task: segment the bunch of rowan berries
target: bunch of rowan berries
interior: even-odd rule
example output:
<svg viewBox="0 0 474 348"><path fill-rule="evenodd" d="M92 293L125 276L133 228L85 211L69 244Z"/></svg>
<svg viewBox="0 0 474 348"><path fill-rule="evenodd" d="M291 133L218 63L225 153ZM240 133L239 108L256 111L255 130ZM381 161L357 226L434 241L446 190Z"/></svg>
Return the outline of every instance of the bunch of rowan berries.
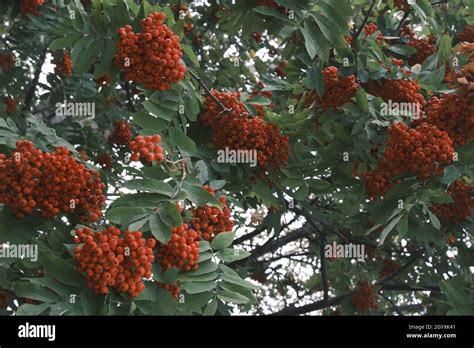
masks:
<svg viewBox="0 0 474 348"><path fill-rule="evenodd" d="M355 94L359 86L356 80L355 74L347 77L340 76L338 67L330 66L321 71L324 79L324 93L321 98L317 93L313 91L308 94L305 99L305 106L309 107L313 104L314 100L320 108L325 111L332 107L335 111L337 107L341 106L350 101L350 100Z"/></svg>
<svg viewBox="0 0 474 348"><path fill-rule="evenodd" d="M190 226L197 232L198 236L205 240L211 240L220 233L232 231L234 224L233 220L231 218L231 212L227 205L226 197L222 196L218 199L223 204L222 210L218 208L209 206L204 206L191 209L192 217L190 221ZM215 196L215 191L213 187L206 185L203 188L207 190L213 196Z"/></svg>
<svg viewBox="0 0 474 348"><path fill-rule="evenodd" d="M359 311L364 312L374 309L376 309L380 306L377 305L378 295L374 291L374 286L370 284L368 280L366 280L359 282L357 289L355 293L352 298L352 303Z"/></svg>
<svg viewBox="0 0 474 348"><path fill-rule="evenodd" d="M145 288L142 278L151 278L151 267L154 260L153 251L157 241L152 238L145 240L140 231L125 231L124 233L116 227L108 227L106 230L94 233L89 227L76 230L75 244L83 244L75 248L75 260L77 264L77 269L85 278L87 286L94 290L96 294L107 294L112 287L117 288L118 292L127 292L133 297L138 296Z"/></svg>
<svg viewBox="0 0 474 348"><path fill-rule="evenodd" d="M8 96L4 98L4 102L6 106L6 113L9 114L15 113L17 110L18 103L16 98Z"/></svg>
<svg viewBox="0 0 474 348"><path fill-rule="evenodd" d="M287 76L285 69L287 67L288 63L287 61L283 60L281 61L280 61L275 69L275 72L279 77L283 78Z"/></svg>
<svg viewBox="0 0 474 348"><path fill-rule="evenodd" d="M131 127L130 123L126 120L118 120L114 122L114 129L112 133L109 137L109 141L114 144L119 145L127 145L130 143L132 134Z"/></svg>
<svg viewBox="0 0 474 348"><path fill-rule="evenodd" d="M240 93L236 92L232 93L212 91L211 93L222 102L225 107L232 110L224 113L214 99L208 96L205 101L205 111L202 116L202 120L205 126L212 126L212 142L215 148L219 150L231 149L240 150L257 151L257 162L259 167L263 170L272 169L277 170L283 166L287 165L290 152L290 148L288 142L288 137L283 135L278 125L266 121L259 117L250 118L244 104L239 101Z"/></svg>
<svg viewBox="0 0 474 348"><path fill-rule="evenodd" d="M468 95L452 94L444 94L441 98L435 97L431 98L425 109L426 116L428 122L447 132L453 141L455 147L460 146L465 144L474 138L474 104L472 96Z"/></svg>
<svg viewBox="0 0 474 348"><path fill-rule="evenodd" d="M463 31L456 34L456 36L459 42L469 42L473 43L474 41L474 25L465 25Z"/></svg>
<svg viewBox="0 0 474 348"><path fill-rule="evenodd" d="M400 122L392 124L388 129L389 138L382 158L379 159L376 170L369 170L364 173L366 189L372 199L378 196L383 196L394 184L400 181L393 179L396 177L403 174L417 174L420 179L426 179L433 175L441 175L443 171L443 167L451 163L454 155L453 143L447 132L442 131L435 126L425 122L421 123L415 128L410 129L406 124Z"/></svg>
<svg viewBox="0 0 474 348"><path fill-rule="evenodd" d="M393 3L395 8L398 8L406 12L407 12L411 10L411 6L408 2L408 0L394 0ZM387 0L383 0L384 3L387 3Z"/></svg>
<svg viewBox="0 0 474 348"><path fill-rule="evenodd" d="M109 74L107 73L103 75L96 79L95 80L96 84L99 86L105 86L109 84L111 79Z"/></svg>
<svg viewBox="0 0 474 348"><path fill-rule="evenodd" d="M371 35L378 31L378 26L374 23L369 23L364 26L363 30L365 37L363 37L363 43L366 39L366 37ZM349 46L352 46L353 42L353 37L351 36L345 36L345 39ZM383 39L383 35L384 34L380 33L377 36L377 42L381 42Z"/></svg>
<svg viewBox="0 0 474 348"><path fill-rule="evenodd" d="M420 105L420 109L425 106L426 102L422 94L419 93L421 87L418 81L415 80L399 79L394 80L390 79L385 79L381 80L370 80L365 84L363 86L366 91L374 96L382 98L385 101L391 100L394 102L404 102L417 103Z"/></svg>
<svg viewBox="0 0 474 348"><path fill-rule="evenodd" d="M256 6L262 6L276 9L279 12L284 14L286 13L286 9L284 6L277 4L275 0L256 0Z"/></svg>
<svg viewBox="0 0 474 348"><path fill-rule="evenodd" d="M14 65L15 61L13 54L11 52L7 51L8 52L0 52L0 67L3 71L4 72L8 70Z"/></svg>
<svg viewBox="0 0 474 348"><path fill-rule="evenodd" d="M411 38L407 45L416 49L416 53L409 56L408 62L411 66L417 64L421 64L432 54L436 53L437 49L436 45L433 42L433 37L429 38L431 39L427 39L419 38L421 39Z"/></svg>
<svg viewBox="0 0 474 348"><path fill-rule="evenodd" d="M55 68L55 72L58 76L62 78L66 78L72 75L73 67L71 57L68 51L64 49L63 53L62 58L56 53L53 54L53 62L56 66Z"/></svg>
<svg viewBox="0 0 474 348"><path fill-rule="evenodd" d="M452 197L453 201L452 203L442 204L433 204L431 209L442 222L457 224L464 222L472 215L472 211L474 208L474 187L471 186L464 183L460 180L457 180L452 183L448 189L448 194Z"/></svg>
<svg viewBox="0 0 474 348"><path fill-rule="evenodd" d="M23 14L31 14L35 16L39 16L38 8L44 4L45 0L21 0L20 7L20 12Z"/></svg>
<svg viewBox="0 0 474 348"><path fill-rule="evenodd" d="M165 157L164 158L163 148L159 145L161 141L160 135L156 134L151 136L143 136L139 135L133 140L129 143L129 147L132 152L131 159L133 161L137 161L141 160L145 163L149 165L154 161L159 162L163 161Z"/></svg>
<svg viewBox="0 0 474 348"><path fill-rule="evenodd" d="M260 43L262 39L262 33L260 32L254 32L251 34L253 39L254 39L256 43Z"/></svg>
<svg viewBox="0 0 474 348"><path fill-rule="evenodd" d="M31 141L16 141L17 150L12 153L11 158L7 159L5 155L0 154L0 202L7 206L18 218L23 218L27 214L32 214L37 211L44 217L56 217L60 212L77 214L80 221L97 221L102 214L101 208L106 199L103 193L105 186L101 181L99 173L89 169L83 164L76 161L65 148L59 147L52 153L43 151L35 148Z"/></svg>
<svg viewBox="0 0 474 348"><path fill-rule="evenodd" d="M80 149L79 151L78 149L78 152L80 156L81 159L85 161L89 161L90 159L89 155L87 153L84 149Z"/></svg>
<svg viewBox="0 0 474 348"><path fill-rule="evenodd" d="M395 272L400 268L400 265L396 262L390 259L384 259L383 262L383 266L380 273L380 277L383 278L384 278L391 275Z"/></svg>
<svg viewBox="0 0 474 348"><path fill-rule="evenodd" d="M172 236L170 240L167 244L159 243L157 254L157 256L164 271L168 270L170 268L176 268L187 272L195 270L198 268L199 251L200 243L198 240L198 233L187 224L184 224L179 227L172 229Z"/></svg>
<svg viewBox="0 0 474 348"><path fill-rule="evenodd" d="M165 284L160 282L156 282L158 287L163 289L170 293L173 298L177 299L179 296L180 292L180 288L178 284L176 283L169 284Z"/></svg>
<svg viewBox="0 0 474 348"><path fill-rule="evenodd" d="M167 16L163 13L153 12L145 19L141 21L142 32L135 34L130 25L118 29L119 39L117 44L118 52L115 58L115 64L125 72L125 79L129 81L133 81L144 85L145 89L156 89L163 91L171 88L171 83L177 83L183 79L186 69L181 61L182 55L182 51L179 37L172 32L170 28L162 23Z"/></svg>
<svg viewBox="0 0 474 348"><path fill-rule="evenodd" d="M99 154L98 154L95 160L95 163L105 170L111 170L113 166L112 162L112 158L109 154L105 153L101 153Z"/></svg>

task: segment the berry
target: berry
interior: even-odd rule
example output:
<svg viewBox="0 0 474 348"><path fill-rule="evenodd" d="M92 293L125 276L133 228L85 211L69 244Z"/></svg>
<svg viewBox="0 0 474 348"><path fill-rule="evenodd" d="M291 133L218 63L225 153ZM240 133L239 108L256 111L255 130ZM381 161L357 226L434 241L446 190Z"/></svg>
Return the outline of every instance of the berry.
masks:
<svg viewBox="0 0 474 348"><path fill-rule="evenodd" d="M415 48L417 52L408 58L408 63L412 66L416 64L421 64L432 54L436 53L437 49L436 45L425 39L417 39L413 38L408 42L408 46Z"/></svg>
<svg viewBox="0 0 474 348"><path fill-rule="evenodd" d="M198 236L197 232L190 228L188 224L183 224L182 226L172 229L172 236L170 240L167 244L159 243L157 255L164 272L170 268L177 268L186 272L198 269L199 250L200 242L197 240Z"/></svg>
<svg viewBox="0 0 474 348"><path fill-rule="evenodd" d="M284 61L280 61L275 69L275 73L280 77L283 78L287 76L286 72L285 71L286 66L287 68L288 62L283 60Z"/></svg>
<svg viewBox="0 0 474 348"><path fill-rule="evenodd" d="M467 42L474 43L474 25L465 25L463 31L456 34L456 36L459 42Z"/></svg>
<svg viewBox="0 0 474 348"><path fill-rule="evenodd" d="M118 120L114 122L114 129L113 133L109 136L109 141L114 144L119 145L126 145L130 143L132 133L131 130L131 126L129 122L125 120Z"/></svg>
<svg viewBox="0 0 474 348"><path fill-rule="evenodd" d="M380 277L383 278L384 278L391 275L400 268L400 265L394 261L390 259L384 259L383 262L383 266L380 273Z"/></svg>
<svg viewBox="0 0 474 348"><path fill-rule="evenodd" d="M180 289L179 285L175 283L171 284L166 284L158 282L157 281L157 286L160 288L164 289L170 293L171 294L173 298L177 299L178 298L180 293Z"/></svg>
<svg viewBox="0 0 474 348"><path fill-rule="evenodd" d="M69 151L62 147L58 147L55 152L49 153L35 148L31 141L16 141L17 150L13 152L11 158L7 159L5 155L0 154L0 202L7 206L18 218L23 218L25 214L33 214L34 210L44 217L56 217L60 212L67 213L75 213L81 222L95 222L102 215L101 208L106 199L103 193L105 186L101 181L99 173L89 169L83 164L78 162L71 156ZM25 205L24 202L32 202Z"/></svg>
<svg viewBox="0 0 474 348"><path fill-rule="evenodd" d="M6 109L6 113L9 114L15 113L17 110L17 99L12 97L5 97L4 102L7 107Z"/></svg>
<svg viewBox="0 0 474 348"><path fill-rule="evenodd" d="M442 175L444 167L452 162L454 151L452 145L452 141L447 132L439 130L436 126L424 122L416 127L411 129L402 122L398 122L388 128L389 137L385 151L375 170L369 170L364 174L366 190L372 199L378 196L383 196L394 184L400 182L395 177L406 174L417 174L420 179L426 179L434 175Z"/></svg>
<svg viewBox="0 0 474 348"><path fill-rule="evenodd" d="M20 8L20 12L23 14L31 14L35 16L39 16L38 8L44 4L45 0L21 0Z"/></svg>
<svg viewBox="0 0 474 348"><path fill-rule="evenodd" d="M426 117L428 122L436 126L440 129L447 132L452 139L455 147L460 146L465 144L474 138L474 103L472 97L469 95L445 94L440 98L436 97L432 97L425 109Z"/></svg>
<svg viewBox="0 0 474 348"><path fill-rule="evenodd" d="M363 86L368 93L381 98L385 101L391 100L394 102L404 102L417 103L421 106L420 109L425 106L426 102L423 96L419 93L420 87L418 81L401 79L395 80L384 80L380 81L370 80L365 84Z"/></svg>
<svg viewBox="0 0 474 348"><path fill-rule="evenodd" d="M119 39L117 43L118 52L115 58L115 64L125 72L125 79L129 81L133 81L144 85L145 89L156 89L163 91L171 88L171 83L178 83L183 79L186 70L185 66L181 64L182 52L179 37L174 34L169 27L162 23L167 16L163 13L153 12L145 19L141 21L142 32L135 34L129 25L118 29Z"/></svg>
<svg viewBox="0 0 474 348"><path fill-rule="evenodd" d="M431 209L442 222L457 224L464 222L472 215L472 209L474 209L474 187L465 184L459 180L455 180L448 189L448 194L452 197L453 201L452 203L442 204L433 204Z"/></svg>
<svg viewBox="0 0 474 348"><path fill-rule="evenodd" d="M85 228L76 230L75 242L84 244L75 248L75 259L77 266L77 271L84 275L87 286L95 291L96 294L105 294L109 293L111 287L117 288L119 292L129 292L132 297L138 296L145 288L143 278L151 278L151 266L154 259L152 247L144 246L140 255L133 251L132 244L137 244L148 245L152 239L145 240L142 236L141 232L122 231L115 227L109 227L103 231L95 233L89 228Z"/></svg>
<svg viewBox="0 0 474 348"><path fill-rule="evenodd" d="M0 52L0 68L5 72L11 68L14 65L15 61L14 57L12 53L8 51L4 52Z"/></svg>
<svg viewBox="0 0 474 348"><path fill-rule="evenodd" d="M164 160L164 152L163 147L159 146L161 139L160 135L157 134L152 136L143 136L139 135L133 140L129 143L129 147L132 152L131 159L133 161L137 161L142 160L146 165L151 165L153 161L160 162Z"/></svg>
<svg viewBox="0 0 474 348"><path fill-rule="evenodd" d="M219 233L232 231L234 224L231 218L231 212L227 205L226 199L223 195L219 199L223 206L222 210L215 207L207 206L207 205L200 207L191 209L192 217L190 221L191 227L197 232L198 236L206 240L211 240ZM211 186L207 186L202 187L212 194L212 196L216 196L214 190Z"/></svg>
<svg viewBox="0 0 474 348"><path fill-rule="evenodd" d="M73 66L72 65L72 61L69 52L65 49L62 57L61 59L57 53L53 53L53 62L56 66L55 68L55 72L58 76L62 78L66 78L72 75Z"/></svg>
<svg viewBox="0 0 474 348"><path fill-rule="evenodd" d="M325 111L332 107L335 111L336 108L345 104L350 101L355 94L359 86L354 75L351 75L347 77L343 77L339 75L339 71L337 67L331 66L324 69L322 73L324 80L324 93L321 98L316 92L312 91L309 93L305 99L305 107L310 107L315 101L319 107Z"/></svg>
<svg viewBox="0 0 474 348"><path fill-rule="evenodd" d="M95 163L99 165L102 169L107 170L111 170L113 166L112 161L112 157L108 154L104 153L100 153L96 158Z"/></svg>
<svg viewBox="0 0 474 348"><path fill-rule="evenodd" d="M240 150L257 151L257 162L260 169L265 170L270 169L277 170L282 167L287 165L290 152L287 136L282 135L279 126L270 122L267 122L260 117L256 117L250 118L244 104L239 101L240 93L238 92L233 93L212 91L211 93L232 111L222 113L219 105L210 96L206 97L205 104L205 111L201 116L203 124L207 126L211 126L212 134L212 142L215 148L219 150L231 149L236 150Z"/></svg>
<svg viewBox="0 0 474 348"><path fill-rule="evenodd" d="M352 303L359 311L364 312L374 309L378 308L377 302L378 296L374 291L374 286L370 284L367 280L359 282L356 292L352 298Z"/></svg>
<svg viewBox="0 0 474 348"><path fill-rule="evenodd" d="M107 73L96 79L95 80L96 84L99 86L105 86L109 84L111 79L109 74Z"/></svg>

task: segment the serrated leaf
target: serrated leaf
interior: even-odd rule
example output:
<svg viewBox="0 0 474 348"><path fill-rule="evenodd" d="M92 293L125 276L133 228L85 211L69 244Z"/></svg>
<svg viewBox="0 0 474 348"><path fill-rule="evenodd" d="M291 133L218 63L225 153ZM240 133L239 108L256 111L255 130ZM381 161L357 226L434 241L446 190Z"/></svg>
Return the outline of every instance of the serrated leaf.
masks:
<svg viewBox="0 0 474 348"><path fill-rule="evenodd" d="M150 216L149 221L150 228L153 235L156 238L161 242L165 244L167 244L171 238L172 234L172 228L164 223L159 215L155 214L154 214Z"/></svg>
<svg viewBox="0 0 474 348"><path fill-rule="evenodd" d="M142 191L146 191L152 193L157 193L162 194L167 196L171 196L173 192L172 187L168 184L162 181L153 179L131 179L133 180L126 181L123 186L129 189L133 190Z"/></svg>
<svg viewBox="0 0 474 348"><path fill-rule="evenodd" d="M211 247L215 250L219 250L227 247L231 245L235 236L235 232L223 232L218 234L217 234L214 238L211 243Z"/></svg>

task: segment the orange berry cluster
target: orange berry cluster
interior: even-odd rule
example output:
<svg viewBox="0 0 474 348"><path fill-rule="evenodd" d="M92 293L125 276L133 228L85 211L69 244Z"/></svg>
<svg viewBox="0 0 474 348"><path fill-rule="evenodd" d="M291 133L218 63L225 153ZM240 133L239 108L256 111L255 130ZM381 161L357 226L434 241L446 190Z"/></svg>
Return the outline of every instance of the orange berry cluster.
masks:
<svg viewBox="0 0 474 348"><path fill-rule="evenodd" d="M474 187L464 184L461 180L457 180L452 183L448 189L448 193L453 199L453 203L441 204L433 204L431 209L442 222L458 224L466 221L472 214L472 209L474 209Z"/></svg>
<svg viewBox="0 0 474 348"><path fill-rule="evenodd" d="M465 25L463 32L460 32L456 34L457 38L460 42L469 42L473 43L474 41L474 25Z"/></svg>
<svg viewBox="0 0 474 348"><path fill-rule="evenodd" d="M205 206L191 209L192 217L190 224L200 237L206 240L211 240L219 233L232 231L234 224L231 218L231 212L227 205L226 198L222 195L219 199L223 206L222 210L215 207ZM202 187L212 194L212 196L215 196L215 190L210 186L206 185Z"/></svg>
<svg viewBox="0 0 474 348"><path fill-rule="evenodd" d="M178 284L176 283L169 284L165 284L160 282L157 282L157 286L169 292L173 298L177 299L179 296L180 292L180 288Z"/></svg>
<svg viewBox="0 0 474 348"><path fill-rule="evenodd" d="M398 8L406 12L410 11L411 7L411 6L408 2L408 0L394 0L394 7L397 8ZM382 1L385 3L387 3L387 0Z"/></svg>
<svg viewBox="0 0 474 348"><path fill-rule="evenodd" d="M205 111L202 116L202 120L205 125L211 125L212 129L212 142L215 148L219 150L225 150L225 149L257 151L257 162L259 167L263 170L272 169L277 170L283 166L287 165L290 152L290 148L288 142L288 137L283 135L278 125L265 121L259 117L250 118L244 104L239 101L240 93L238 92L233 93L212 91L211 93L223 103L222 104L233 111L222 113L219 105L210 96L206 97L205 104Z"/></svg>
<svg viewBox="0 0 474 348"><path fill-rule="evenodd" d="M13 152L11 158L7 159L5 155L0 154L0 203L4 204L19 218L23 218L25 214L31 214L36 210L44 217L55 217L61 212L77 214L80 221L97 221L102 214L101 208L106 199L103 193L105 186L101 181L99 173L89 169L83 164L76 161L64 147L58 147L54 153L45 152L35 148L31 141L16 141L17 150Z"/></svg>
<svg viewBox="0 0 474 348"><path fill-rule="evenodd" d="M359 282L356 292L352 298L352 303L359 311L364 312L374 309L376 309L380 306L377 305L378 295L374 291L374 286L370 284L367 280Z"/></svg>
<svg viewBox="0 0 474 348"><path fill-rule="evenodd" d="M109 227L103 231L94 233L89 227L76 230L75 244L83 243L83 245L75 248L75 258L77 265L77 271L84 275L88 287L94 290L96 294L107 294L112 286L117 288L118 292L128 292L132 297L136 297L144 290L145 286L142 279L151 277L152 262L154 261L153 250L156 244L156 240L152 238L145 240L140 231L125 231L122 238L122 231L115 227Z"/></svg>
<svg viewBox="0 0 474 348"><path fill-rule="evenodd" d="M59 77L63 78L66 78L72 75L73 66L72 63L71 57L68 51L64 50L62 59L60 59L58 55L54 55L53 64L57 65L56 66L55 68L55 72Z"/></svg>
<svg viewBox="0 0 474 348"><path fill-rule="evenodd" d="M14 65L15 61L13 54L10 52L0 52L0 67L4 72L8 70Z"/></svg>
<svg viewBox="0 0 474 348"><path fill-rule="evenodd" d="M159 243L159 246L157 256L164 271L168 270L170 268L175 268L186 271L186 272L196 270L198 267L199 251L200 243L198 240L198 233L187 224L183 224L182 226L172 229L172 236L170 240L167 244Z"/></svg>
<svg viewBox="0 0 474 348"><path fill-rule="evenodd" d="M143 160L147 164L151 164L153 161L160 162L164 160L163 148L159 145L161 140L160 135L156 134L152 136L143 136L139 135L133 140L129 143L129 147L132 152L131 159L132 161L136 161Z"/></svg>
<svg viewBox="0 0 474 348"><path fill-rule="evenodd" d="M113 166L112 161L112 157L108 154L104 153L100 153L96 158L95 163L99 165L102 169L107 170L111 170Z"/></svg>
<svg viewBox="0 0 474 348"><path fill-rule="evenodd" d="M474 102L472 96L468 95L450 94L444 94L441 98L435 97L431 98L425 110L428 122L447 132L453 141L455 147L460 146L465 144L474 138Z"/></svg>
<svg viewBox="0 0 474 348"><path fill-rule="evenodd" d="M369 36L373 34L378 30L378 26L374 23L369 23L364 26L363 31L366 37L367 36ZM353 42L353 40L352 36L345 36L345 39L349 46L352 46ZM383 39L383 34L381 33L379 33L377 37L377 41L382 41ZM365 41L365 37L363 39L364 43Z"/></svg>
<svg viewBox="0 0 474 348"><path fill-rule="evenodd" d="M325 111L332 107L335 111L337 107L341 106L350 101L350 100L355 94L359 86L354 75L351 75L347 77L343 77L339 75L339 71L337 67L331 66L324 69L322 73L324 80L324 93L321 98L317 93L313 91L309 93L305 100L305 106L309 108L315 100L319 107Z"/></svg>
<svg viewBox="0 0 474 348"><path fill-rule="evenodd" d="M415 128L410 129L406 124L399 122L391 125L388 129L389 137L386 149L375 170L368 170L364 175L365 179L366 189L372 199L378 196L383 196L394 184L400 181L393 181L394 177L405 173L418 174L419 178L426 179L433 175L441 175L444 167L452 162L454 151L451 140L447 132L439 130L436 126L423 122Z"/></svg>
<svg viewBox="0 0 474 348"><path fill-rule="evenodd" d="M384 278L391 275L395 272L400 268L400 265L396 262L390 259L384 259L383 262L383 266L380 273L380 277L383 278Z"/></svg>
<svg viewBox="0 0 474 348"><path fill-rule="evenodd" d="M406 79L390 80L385 79L381 81L369 80L363 87L368 93L381 98L385 101L391 100L394 102L403 102L418 103L421 107L425 106L426 102L422 94L418 93L421 87L417 80L404 80Z"/></svg>
<svg viewBox="0 0 474 348"><path fill-rule="evenodd" d="M287 68L288 62L284 60L282 61L280 61L275 69L275 73L280 77L283 78L287 76L287 74L285 71L286 66Z"/></svg>
<svg viewBox="0 0 474 348"><path fill-rule="evenodd" d="M280 12L281 13L285 14L286 13L286 9L284 6L277 4L275 0L256 0L256 6L263 6L273 8Z"/></svg>
<svg viewBox="0 0 474 348"><path fill-rule="evenodd" d="M38 8L44 4L45 0L21 0L20 8L20 12L23 14L34 14L32 15L37 16L39 15Z"/></svg>
<svg viewBox="0 0 474 348"><path fill-rule="evenodd" d="M408 45L416 49L416 53L412 55L408 58L408 62L411 66L417 64L423 64L427 57L433 54L438 50L435 44L426 39L418 39L412 38L408 43Z"/></svg>
<svg viewBox="0 0 474 348"><path fill-rule="evenodd" d="M124 71L126 80L143 84L146 89L156 89L163 91L171 88L171 83L177 83L183 79L186 70L185 66L181 64L182 52L179 37L173 33L169 27L162 23L167 16L163 13L153 12L145 19L141 21L142 32L135 34L130 25L118 29L119 39L117 44L118 52L115 58L116 65Z"/></svg>
<svg viewBox="0 0 474 348"><path fill-rule="evenodd" d="M4 102L7 108L6 109L6 113L9 114L15 113L17 110L17 99L13 97L5 97L4 100Z"/></svg>
<svg viewBox="0 0 474 348"><path fill-rule="evenodd" d="M114 122L114 129L113 133L109 136L109 141L114 144L119 145L128 145L131 139L132 132L131 130L131 126L129 122L125 120L118 120Z"/></svg>
<svg viewBox="0 0 474 348"><path fill-rule="evenodd" d="M105 86L109 84L111 79L109 74L107 73L96 79L95 80L96 84L99 86Z"/></svg>

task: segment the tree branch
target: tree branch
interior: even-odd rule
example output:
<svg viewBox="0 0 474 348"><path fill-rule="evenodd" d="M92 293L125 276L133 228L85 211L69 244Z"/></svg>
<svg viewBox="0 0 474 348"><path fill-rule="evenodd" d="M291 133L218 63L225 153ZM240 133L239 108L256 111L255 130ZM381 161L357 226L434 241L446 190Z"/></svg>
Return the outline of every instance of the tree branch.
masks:
<svg viewBox="0 0 474 348"><path fill-rule="evenodd" d="M190 70L188 70L189 74L195 79L196 79L199 84L212 99L219 105L222 110L222 112L230 112L233 110L228 108L213 94L212 94L208 87L207 87L199 76L195 74Z"/></svg>
<svg viewBox="0 0 474 348"><path fill-rule="evenodd" d="M364 19L360 27L357 31L353 37L354 40L358 38L366 24L369 18L376 3L376 1L372 0L370 7L366 14Z"/></svg>
<svg viewBox="0 0 474 348"><path fill-rule="evenodd" d="M49 45L47 45L39 58L39 63L37 67L33 78L26 94L25 100L25 104L24 108L27 112L28 111L30 110L32 101L34 96L39 79L40 74L46 57L47 51Z"/></svg>

